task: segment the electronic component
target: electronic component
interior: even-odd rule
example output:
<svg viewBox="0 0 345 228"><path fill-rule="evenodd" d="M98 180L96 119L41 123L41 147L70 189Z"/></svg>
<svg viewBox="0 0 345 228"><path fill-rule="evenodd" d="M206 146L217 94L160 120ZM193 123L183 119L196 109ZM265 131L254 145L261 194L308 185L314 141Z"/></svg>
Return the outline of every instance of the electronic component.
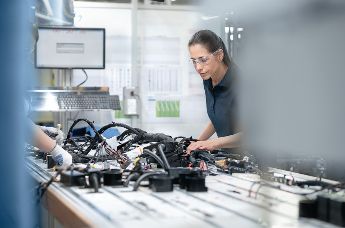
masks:
<svg viewBox="0 0 345 228"><path fill-rule="evenodd" d="M173 191L173 182L172 178L168 175L156 175L149 177L149 186L152 191L157 192L168 192Z"/></svg>
<svg viewBox="0 0 345 228"><path fill-rule="evenodd" d="M299 203L299 217L312 218L317 218L318 207L317 206L317 201L315 200L301 200Z"/></svg>
<svg viewBox="0 0 345 228"><path fill-rule="evenodd" d="M48 169L53 168L56 164L52 157L52 155L47 155L46 157L47 163L47 167Z"/></svg>
<svg viewBox="0 0 345 228"><path fill-rule="evenodd" d="M206 192L208 189L205 184L205 177L199 176L186 176L185 178L185 182L186 190L190 192Z"/></svg>
<svg viewBox="0 0 345 228"><path fill-rule="evenodd" d="M329 195L325 194L321 194L317 196L317 218L323 221L329 222L329 208L330 200Z"/></svg>
<svg viewBox="0 0 345 228"><path fill-rule="evenodd" d="M170 177L173 178L173 184L180 184L181 182L181 175L187 175L192 173L192 169L191 168L181 167L171 167L168 171Z"/></svg>
<svg viewBox="0 0 345 228"><path fill-rule="evenodd" d="M102 172L103 178L103 184L109 186L114 186L123 185L122 177L122 173L121 170L117 169L112 169L114 170L107 170Z"/></svg>
<svg viewBox="0 0 345 228"><path fill-rule="evenodd" d="M341 226L345 227L345 201L344 197L338 196L332 197L329 204L329 217L330 223Z"/></svg>
<svg viewBox="0 0 345 228"><path fill-rule="evenodd" d="M85 174L78 171L72 169L72 170L65 171L61 173L61 175L60 182L67 186L84 186L85 184Z"/></svg>
<svg viewBox="0 0 345 228"><path fill-rule="evenodd" d="M188 179L187 181L187 177L205 177L202 175L204 175L202 171L200 169L196 168L193 169L192 168L189 172L186 170L185 169L184 173L180 173L179 176L179 181L180 187L181 189L185 189L187 185Z"/></svg>

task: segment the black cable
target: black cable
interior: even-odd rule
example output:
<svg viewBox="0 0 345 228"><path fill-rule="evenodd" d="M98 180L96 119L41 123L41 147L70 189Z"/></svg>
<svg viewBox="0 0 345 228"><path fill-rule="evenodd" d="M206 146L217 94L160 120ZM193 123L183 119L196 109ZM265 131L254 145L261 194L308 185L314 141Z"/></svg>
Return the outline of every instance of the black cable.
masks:
<svg viewBox="0 0 345 228"><path fill-rule="evenodd" d="M170 169L170 165L166 157L164 152L165 148L165 145L163 144L159 144L158 146L158 150L163 162L165 166L166 170L169 169Z"/></svg>
<svg viewBox="0 0 345 228"><path fill-rule="evenodd" d="M152 172L146 173L140 176L138 179L135 183L133 187L133 191L137 191L137 190L139 187L141 182L145 179L151 176L152 176L160 174L166 174L165 172L157 171L156 172Z"/></svg>
<svg viewBox="0 0 345 228"><path fill-rule="evenodd" d="M103 137L99 134L94 125L92 122L86 119L78 119L74 121L67 134L66 140L65 141L64 145L65 147L72 134L72 131L74 127L75 127L77 123L81 122L85 122L91 127L95 134L95 136L91 141L90 145L84 150L86 151L81 151L83 155L84 154L88 154L91 150L96 144L98 142L103 141Z"/></svg>
<svg viewBox="0 0 345 228"><path fill-rule="evenodd" d="M93 145L98 141L100 141L101 135L102 134L108 129L114 127L121 127L131 131L138 136L139 135L141 135L141 132L137 129L131 127L125 124L121 123L120 123L113 122L109 124L104 126L100 129L98 130L96 135L93 139L91 143ZM132 141L128 141L128 142L122 144L117 147L117 150L119 150L124 147L125 148L126 148L133 144Z"/></svg>
<svg viewBox="0 0 345 228"><path fill-rule="evenodd" d="M127 187L128 187L129 184L132 179L137 178L141 175L138 173L133 173L131 174L130 174L124 183L124 186Z"/></svg>
<svg viewBox="0 0 345 228"><path fill-rule="evenodd" d="M173 140L176 141L178 139L185 139L187 137L181 136L176 136L178 137L174 137Z"/></svg>
<svg viewBox="0 0 345 228"><path fill-rule="evenodd" d="M98 130L99 135L100 134L104 133L107 129L114 127L121 127L131 131L135 134L138 135L141 133L138 129L131 127L128 125L121 123L119 123L113 122L109 124L104 126Z"/></svg>
<svg viewBox="0 0 345 228"><path fill-rule="evenodd" d="M93 130L97 137L98 136L100 138L101 138L93 123L90 121L86 119L78 119L74 121L69 130L67 134L66 140L67 140L71 137L73 128L74 128L77 123L82 122L86 122ZM66 145L66 141L65 144L63 145Z"/></svg>
<svg viewBox="0 0 345 228"><path fill-rule="evenodd" d="M48 188L54 181L57 177L59 175L63 172L63 171L68 170L72 167L73 164L69 166L68 167L63 169L59 169L54 176L53 176L46 182L40 183L38 187L37 185L38 195L38 201L37 199L38 203Z"/></svg>
<svg viewBox="0 0 345 228"><path fill-rule="evenodd" d="M88 76L85 70L83 69L81 70L84 72L85 76L85 80L76 86L76 87L80 87L82 85L88 80Z"/></svg>
<svg viewBox="0 0 345 228"><path fill-rule="evenodd" d="M180 140L179 144L181 144L187 141L194 142L200 141L198 139L194 139L191 137L184 137ZM178 136L177 138L179 138Z"/></svg>
<svg viewBox="0 0 345 228"><path fill-rule="evenodd" d="M126 130L119 135L117 136L117 140L120 141L122 141L126 138L132 134L133 134L133 132L127 129L128 130Z"/></svg>
<svg viewBox="0 0 345 228"><path fill-rule="evenodd" d="M161 166L162 168L166 169L166 167L161 159L155 154L151 151L147 149L144 149L143 154L145 154L149 155L155 159Z"/></svg>
<svg viewBox="0 0 345 228"><path fill-rule="evenodd" d="M139 135L131 129L128 129L126 130L118 136L117 137L118 140L120 141L124 140L124 139L132 134L134 134ZM137 131L141 134L147 133L146 132L138 128L132 128Z"/></svg>
<svg viewBox="0 0 345 228"><path fill-rule="evenodd" d="M89 178L90 186L94 187L95 192L97 193L99 190L98 175L99 174L93 173L89 176Z"/></svg>
<svg viewBox="0 0 345 228"><path fill-rule="evenodd" d="M295 184L300 187L305 186L303 185L312 186L319 186L324 188L325 187L329 187L330 183L329 185L328 183L317 180L308 180L306 181L296 181Z"/></svg>

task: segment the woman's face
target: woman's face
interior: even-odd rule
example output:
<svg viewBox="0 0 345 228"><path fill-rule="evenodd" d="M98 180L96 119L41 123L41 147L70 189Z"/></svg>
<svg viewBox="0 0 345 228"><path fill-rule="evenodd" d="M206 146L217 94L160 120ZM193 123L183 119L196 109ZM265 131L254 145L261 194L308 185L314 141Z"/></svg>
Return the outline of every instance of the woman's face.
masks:
<svg viewBox="0 0 345 228"><path fill-rule="evenodd" d="M220 60L219 52L222 50L219 50L213 53L210 53L203 45L199 44L194 44L189 47L190 57L192 63L199 74L203 80L207 80L211 78L211 77L215 72L218 68L218 67L221 62L221 58Z"/></svg>

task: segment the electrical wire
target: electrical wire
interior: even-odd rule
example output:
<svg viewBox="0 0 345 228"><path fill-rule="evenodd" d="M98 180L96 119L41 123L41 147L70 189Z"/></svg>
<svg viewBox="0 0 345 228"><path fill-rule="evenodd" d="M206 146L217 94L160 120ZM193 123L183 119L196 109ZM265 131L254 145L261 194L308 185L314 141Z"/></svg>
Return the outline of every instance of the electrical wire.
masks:
<svg viewBox="0 0 345 228"><path fill-rule="evenodd" d="M102 141L104 141L103 137L99 134L94 125L92 122L86 119L78 119L74 121L67 134L66 140L65 141L64 145L65 147L68 141L71 137L73 128L75 127L77 123L81 122L85 122L91 127L95 134L95 136L88 147L84 150L86 151L81 151L83 155L84 154L88 154L91 150L95 146L97 142Z"/></svg>
<svg viewBox="0 0 345 228"><path fill-rule="evenodd" d="M65 168L61 169L58 170L55 175L50 178L47 182L40 183L36 188L37 194L38 194L37 203L41 202L40 201L40 200L48 188L54 181L57 177L59 175L63 172L63 171L68 170L72 168L73 164L71 164L71 165Z"/></svg>
<svg viewBox="0 0 345 228"><path fill-rule="evenodd" d="M146 173L140 176L136 182L135 183L133 187L133 191L137 191L137 190L139 187L141 182L147 178L151 176L157 175L160 174L167 174L166 172L158 171L154 172L152 172Z"/></svg>
<svg viewBox="0 0 345 228"><path fill-rule="evenodd" d="M147 149L144 149L143 154L149 155L155 159L161 166L162 168L166 169L166 167L161 159L155 154L151 151Z"/></svg>
<svg viewBox="0 0 345 228"><path fill-rule="evenodd" d="M128 187L129 184L132 179L137 178L141 175L138 173L133 173L131 174L130 174L124 183L124 186L127 187Z"/></svg>
<svg viewBox="0 0 345 228"><path fill-rule="evenodd" d="M85 76L85 80L76 86L77 87L79 87L85 83L88 79L88 75L85 70L86 69L82 69L83 73L84 71Z"/></svg>
<svg viewBox="0 0 345 228"><path fill-rule="evenodd" d="M163 163L165 164L165 168L168 169L170 169L170 165L166 157L164 152L165 148L165 145L163 144L159 144L158 146L158 150L162 159Z"/></svg>

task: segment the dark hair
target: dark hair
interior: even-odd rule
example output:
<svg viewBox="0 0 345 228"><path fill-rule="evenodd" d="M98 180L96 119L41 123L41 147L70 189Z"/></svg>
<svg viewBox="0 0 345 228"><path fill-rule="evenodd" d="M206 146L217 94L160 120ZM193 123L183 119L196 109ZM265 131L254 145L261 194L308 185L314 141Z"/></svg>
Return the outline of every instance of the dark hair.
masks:
<svg viewBox="0 0 345 228"><path fill-rule="evenodd" d="M224 64L229 67L231 62L230 58L224 43L220 37L218 36L213 32L209 30L201 30L197 32L196 32L191 38L188 43L188 47L189 47L196 44L200 44L204 46L211 54L219 49L222 49L224 54L223 61Z"/></svg>

